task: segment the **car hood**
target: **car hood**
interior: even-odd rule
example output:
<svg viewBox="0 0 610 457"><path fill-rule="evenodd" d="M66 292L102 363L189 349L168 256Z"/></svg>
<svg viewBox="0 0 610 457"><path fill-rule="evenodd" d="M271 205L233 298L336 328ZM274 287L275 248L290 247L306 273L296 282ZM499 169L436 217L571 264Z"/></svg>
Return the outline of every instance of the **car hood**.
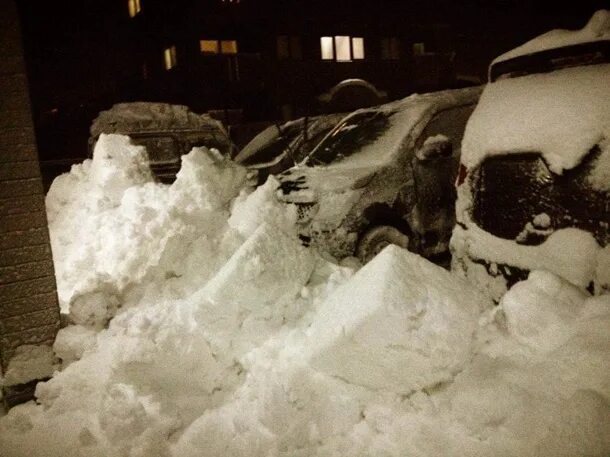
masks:
<svg viewBox="0 0 610 457"><path fill-rule="evenodd" d="M367 185L373 178L375 174L381 167L372 165L370 166L346 167L332 166L322 167L314 167L296 166L276 176L281 184L277 192L279 200L296 203L305 203L318 201L320 195L330 193L340 193L361 188Z"/></svg>

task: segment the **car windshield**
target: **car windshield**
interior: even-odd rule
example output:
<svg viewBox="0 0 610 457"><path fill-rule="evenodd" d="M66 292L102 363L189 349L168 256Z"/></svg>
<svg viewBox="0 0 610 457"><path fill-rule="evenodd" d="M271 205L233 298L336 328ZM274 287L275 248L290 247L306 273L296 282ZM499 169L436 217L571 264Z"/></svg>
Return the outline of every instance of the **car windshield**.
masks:
<svg viewBox="0 0 610 457"><path fill-rule="evenodd" d="M293 125L281 127L280 135L271 142L265 145L244 160L240 163L245 166L249 166L266 163L270 162L279 156L302 131L302 125L299 123L294 123Z"/></svg>
<svg viewBox="0 0 610 457"><path fill-rule="evenodd" d="M531 74L544 73L570 67L598 64L610 62L610 40L599 41L579 44L546 50L513 58L495 63L491 66L489 76L490 82L506 78L512 78Z"/></svg>
<svg viewBox="0 0 610 457"><path fill-rule="evenodd" d="M307 159L306 163L311 166L324 165L340 161L350 156L359 151L365 146L374 142L384 134L391 125L390 118L395 112L373 111L364 111L350 116L334 128L330 135L321 142Z"/></svg>
<svg viewBox="0 0 610 457"><path fill-rule="evenodd" d="M610 214L608 206L610 199L609 193L603 189L598 189L591 185L590 178L592 172L599 164L601 153L599 146L595 146L578 166L559 175L551 172L540 154L534 153L511 154L487 158L473 174L473 202L472 219L479 227L492 234L501 238L515 240L522 244L534 245L539 244L554 230L569 227L579 228L592 233L599 243L604 245L610 242Z"/></svg>

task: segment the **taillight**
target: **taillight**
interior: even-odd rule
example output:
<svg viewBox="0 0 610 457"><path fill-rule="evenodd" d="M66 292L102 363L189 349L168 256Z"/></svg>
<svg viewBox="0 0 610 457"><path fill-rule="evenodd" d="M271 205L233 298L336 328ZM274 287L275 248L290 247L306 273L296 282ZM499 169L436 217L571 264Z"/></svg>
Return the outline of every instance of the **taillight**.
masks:
<svg viewBox="0 0 610 457"><path fill-rule="evenodd" d="M464 165L460 163L460 164L455 184L455 188L461 185L465 180L468 174L468 170Z"/></svg>

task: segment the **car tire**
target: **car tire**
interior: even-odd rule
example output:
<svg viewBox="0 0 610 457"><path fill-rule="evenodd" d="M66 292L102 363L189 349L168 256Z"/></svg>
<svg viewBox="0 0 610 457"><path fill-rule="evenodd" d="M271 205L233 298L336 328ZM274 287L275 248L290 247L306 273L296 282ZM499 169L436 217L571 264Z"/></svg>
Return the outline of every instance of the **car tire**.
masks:
<svg viewBox="0 0 610 457"><path fill-rule="evenodd" d="M382 225L374 227L366 231L361 237L358 243L356 254L359 260L364 264L368 263L371 260L388 245L393 244L408 249L410 245L410 236L393 226Z"/></svg>

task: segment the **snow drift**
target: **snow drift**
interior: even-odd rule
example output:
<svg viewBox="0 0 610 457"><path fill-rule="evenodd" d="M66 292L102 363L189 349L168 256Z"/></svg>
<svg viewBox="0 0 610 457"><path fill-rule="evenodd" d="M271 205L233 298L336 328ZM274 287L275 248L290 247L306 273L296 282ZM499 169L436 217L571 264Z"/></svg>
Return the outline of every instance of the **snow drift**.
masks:
<svg viewBox="0 0 610 457"><path fill-rule="evenodd" d="M296 241L293 209L274 200L274 180L253 192L244 187L244 171L213 152L199 147L183 158L182 170L173 186L152 183L141 150L124 137L101 136L93 159L57 180L48 196L51 233L63 308L77 324L62 329L54 347L63 365L49 382L37 384L37 400L14 408L0 420L0 450L3 457L104 456L388 456L577 455L606 456L610 451L610 386L607 375L610 350L610 295L595 297L549 273L536 273L509 291L497 308L449 273L399 248L388 248L362 270L329 262Z"/></svg>

